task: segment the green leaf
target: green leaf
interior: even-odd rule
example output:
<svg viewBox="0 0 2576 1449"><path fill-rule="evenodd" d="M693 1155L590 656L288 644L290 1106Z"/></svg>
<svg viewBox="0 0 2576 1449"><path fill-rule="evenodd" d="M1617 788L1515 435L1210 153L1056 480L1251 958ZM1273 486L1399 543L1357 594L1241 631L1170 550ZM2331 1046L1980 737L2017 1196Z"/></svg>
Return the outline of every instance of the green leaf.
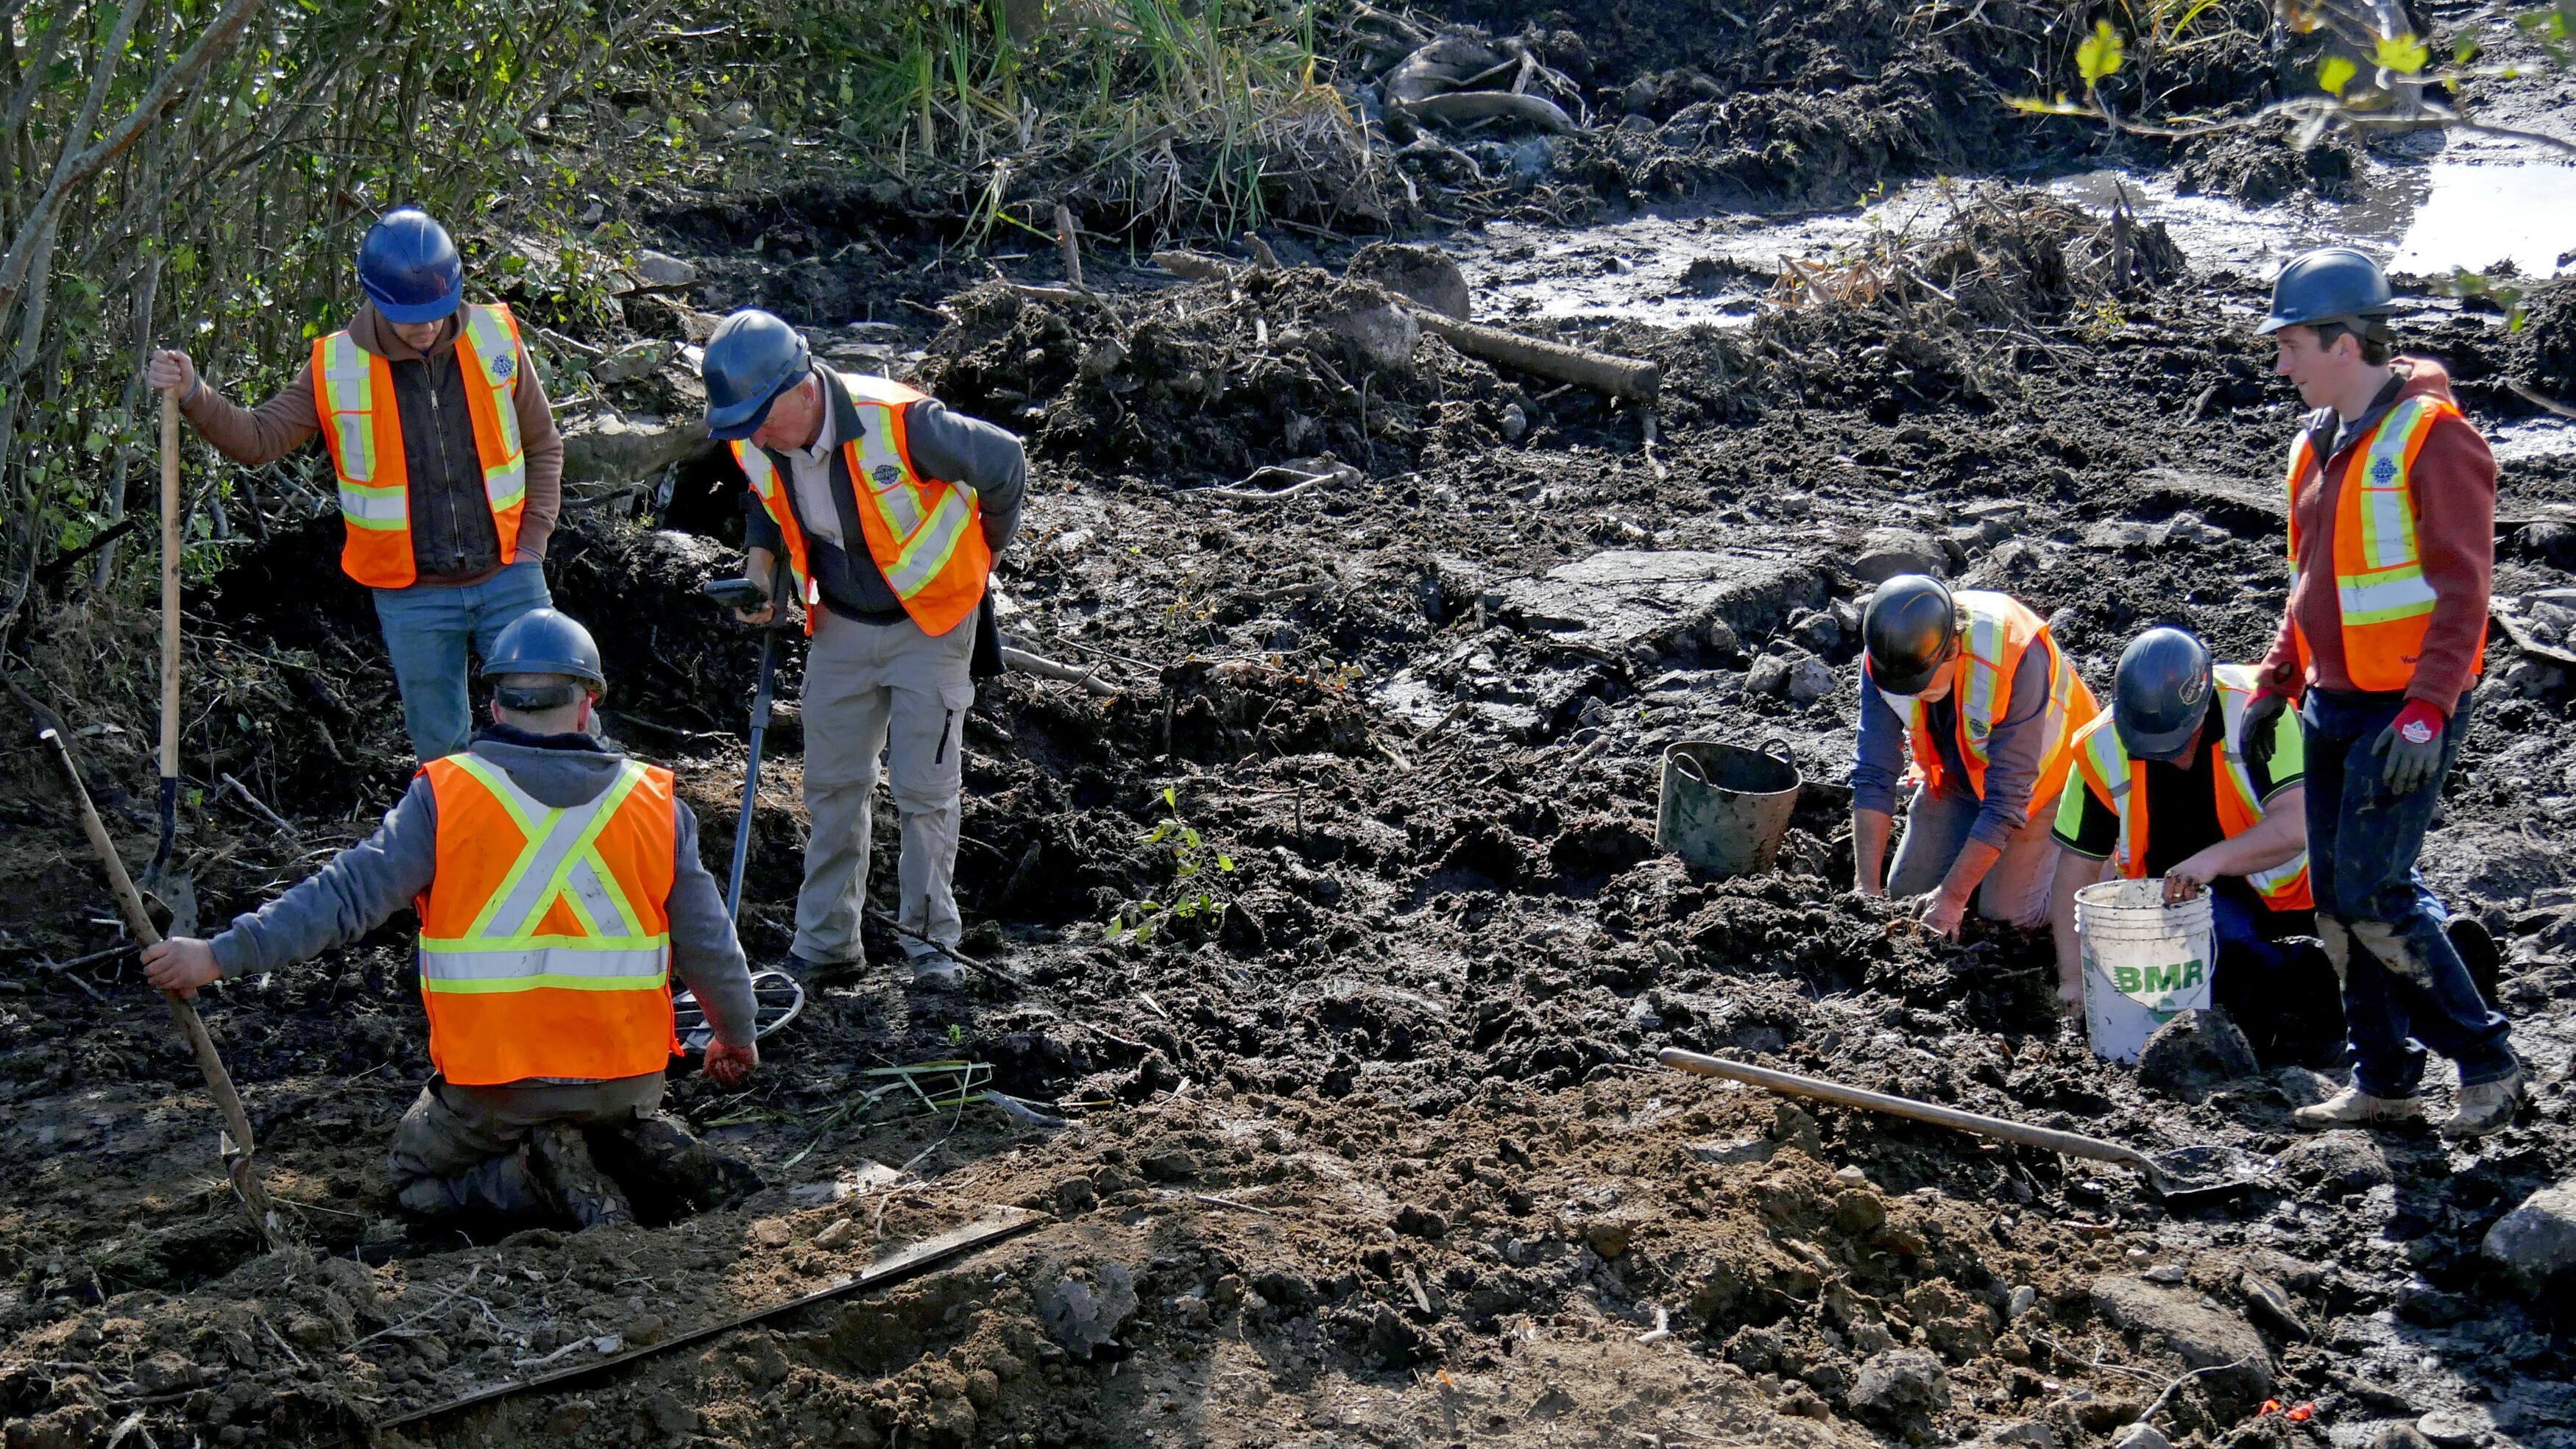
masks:
<svg viewBox="0 0 2576 1449"><path fill-rule="evenodd" d="M2410 75L2421 72L2429 57L2428 47L2410 31L2394 36L2384 36L2377 40L2374 52L2376 63L2383 68Z"/></svg>
<svg viewBox="0 0 2576 1449"><path fill-rule="evenodd" d="M2052 102L2026 97L2009 98L2008 103L2015 110L2030 114L2076 116L2088 116L2094 114L2093 109L2071 101L2062 95Z"/></svg>
<svg viewBox="0 0 2576 1449"><path fill-rule="evenodd" d="M2481 47L2476 36L2471 33L2464 32L2456 38L2453 53L2453 64L2463 66L2468 65L2480 54Z"/></svg>
<svg viewBox="0 0 2576 1449"><path fill-rule="evenodd" d="M1144 839L1144 843L1149 846L1161 843L1171 832L1173 827L1172 822L1167 821L1157 825L1151 833Z"/></svg>
<svg viewBox="0 0 2576 1449"><path fill-rule="evenodd" d="M1161 797L1167 807L1177 810L1175 787L1167 786L1163 789Z"/></svg>
<svg viewBox="0 0 2576 1449"><path fill-rule="evenodd" d="M1182 833L1185 844L1189 849L1196 850L1201 843L1199 834L1194 828L1183 826Z"/></svg>
<svg viewBox="0 0 2576 1449"><path fill-rule="evenodd" d="M2319 87L2330 95L2341 97L2346 87L2358 72L2358 66L2349 58L2338 55L2330 55L2321 63L2317 76Z"/></svg>
<svg viewBox="0 0 2576 1449"><path fill-rule="evenodd" d="M1229 855L1220 852L1217 858L1217 868L1220 873L1231 873L1235 867Z"/></svg>
<svg viewBox="0 0 2576 1449"><path fill-rule="evenodd" d="M2101 80L2117 72L2123 66L2125 55L2125 41L2107 20L2097 21L2095 32L2078 46L2077 55L2078 66L2089 90Z"/></svg>

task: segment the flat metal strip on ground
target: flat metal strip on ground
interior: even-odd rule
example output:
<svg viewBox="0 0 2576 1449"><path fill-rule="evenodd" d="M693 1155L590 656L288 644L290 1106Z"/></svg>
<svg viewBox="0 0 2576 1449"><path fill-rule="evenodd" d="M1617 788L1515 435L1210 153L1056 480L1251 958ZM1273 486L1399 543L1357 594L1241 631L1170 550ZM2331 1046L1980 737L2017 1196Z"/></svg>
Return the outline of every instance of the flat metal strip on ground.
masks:
<svg viewBox="0 0 2576 1449"><path fill-rule="evenodd" d="M853 1293L897 1283L1054 1220L1050 1215L1022 1209L1005 1210L909 1246L853 1275L800 1297L672 1336L649 1346L635 1348L569 1368L495 1385L373 1424L369 1433L402 1428L530 1392L559 1387L605 1374L635 1361L704 1342L734 1330Z"/></svg>

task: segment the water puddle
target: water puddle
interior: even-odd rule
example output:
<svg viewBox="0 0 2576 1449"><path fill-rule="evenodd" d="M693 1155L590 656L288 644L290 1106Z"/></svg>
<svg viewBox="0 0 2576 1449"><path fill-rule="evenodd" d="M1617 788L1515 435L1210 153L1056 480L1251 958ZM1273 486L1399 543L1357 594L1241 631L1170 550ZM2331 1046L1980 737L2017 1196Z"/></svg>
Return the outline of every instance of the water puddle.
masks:
<svg viewBox="0 0 2576 1449"><path fill-rule="evenodd" d="M2511 152L2486 158L2376 164L2365 196L2345 203L2306 199L2255 209L2218 197L2180 193L2166 175L2104 169L2046 180L2045 188L2100 215L2124 198L2142 217L2163 221L2196 268L2268 275L2289 255L2320 244L2352 244L2401 272L2434 276L2510 263L2527 279L2576 272L2576 164ZM1500 221L1449 244L1477 295L1479 313L1500 319L1586 317L1639 320L1666 326L1739 325L1751 319L1786 257L1824 263L1851 251L1878 228L1901 232L1936 227L1966 194L1967 182L1936 180L1908 184L1865 208L1787 216L1718 212L1645 215L1577 231Z"/></svg>

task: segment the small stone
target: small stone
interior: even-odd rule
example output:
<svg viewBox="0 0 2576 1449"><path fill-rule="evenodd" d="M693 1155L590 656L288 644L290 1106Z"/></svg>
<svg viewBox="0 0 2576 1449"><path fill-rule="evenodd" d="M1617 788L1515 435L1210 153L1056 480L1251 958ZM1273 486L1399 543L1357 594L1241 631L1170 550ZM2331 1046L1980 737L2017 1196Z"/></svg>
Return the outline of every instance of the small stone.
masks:
<svg viewBox="0 0 2576 1449"><path fill-rule="evenodd" d="M2277 1281L2248 1271L2240 1276L2238 1287L2250 1318L2260 1326L2266 1326L2283 1337L2304 1341L2312 1335L2296 1310L2286 1290Z"/></svg>
<svg viewBox="0 0 2576 1449"><path fill-rule="evenodd" d="M1885 1203L1876 1193L1863 1188L1853 1188L1840 1193L1836 1200L1834 1212L1836 1225L1847 1233L1857 1236L1872 1232L1886 1221Z"/></svg>
<svg viewBox="0 0 2576 1449"><path fill-rule="evenodd" d="M2537 1293L2576 1265L2576 1178L2536 1191L2492 1225L2481 1243L2482 1254L2528 1290Z"/></svg>
<svg viewBox="0 0 2576 1449"><path fill-rule="evenodd" d="M2008 1320L2018 1319L2036 1304L2036 1288L2032 1285L2025 1284L2014 1287L2009 1297L2006 1316Z"/></svg>
<svg viewBox="0 0 2576 1449"><path fill-rule="evenodd" d="M2432 1443L2410 1423L2391 1423L2383 1427L2368 1442L2367 1449L2433 1449Z"/></svg>
<svg viewBox="0 0 2576 1449"><path fill-rule="evenodd" d="M1929 1411L1947 1406L1951 1398L1947 1375L1938 1358L1921 1349L1895 1348L1874 1355L1862 1365L1858 1381L1848 1397L1854 1413L1890 1422L1927 1415Z"/></svg>
<svg viewBox="0 0 2576 1449"><path fill-rule="evenodd" d="M1470 297L1468 284L1459 265L1436 246L1381 242L1368 245L1352 256L1344 271L1350 280L1370 282L1440 314L1464 322L1469 316Z"/></svg>
<svg viewBox="0 0 2576 1449"><path fill-rule="evenodd" d="M1977 1442L1979 1449L2025 1449L2058 1449L2058 1441L2054 1431L2045 1423L2034 1419L1988 1430Z"/></svg>
<svg viewBox="0 0 2576 1449"><path fill-rule="evenodd" d="M1393 304L1380 301L1346 306L1319 319L1324 329L1350 343L1363 358L1380 369L1399 372L1411 372L1420 328L1412 313Z"/></svg>
<svg viewBox="0 0 2576 1449"><path fill-rule="evenodd" d="M1143 1157L1138 1164L1146 1178L1152 1181L1165 1183L1186 1181L1195 1177L1201 1168L1196 1154L1185 1150L1176 1150Z"/></svg>
<svg viewBox="0 0 2576 1449"><path fill-rule="evenodd" d="M1049 1336L1077 1359L1088 1359L1096 1350L1112 1341L1139 1306L1131 1270L1113 1261L1091 1270L1088 1279L1069 1275L1060 1279L1039 1298L1039 1317Z"/></svg>
<svg viewBox="0 0 2576 1449"><path fill-rule="evenodd" d="M2145 1422L2134 1422L2125 1427L2112 1442L2112 1449L2172 1449L2171 1441L2164 1434Z"/></svg>
<svg viewBox="0 0 2576 1449"><path fill-rule="evenodd" d="M1712 619L1705 627L1703 648L1713 655L1730 658L1742 653L1740 638L1731 624L1723 619Z"/></svg>
<svg viewBox="0 0 2576 1449"><path fill-rule="evenodd" d="M1754 661L1747 673L1746 687L1756 693L1779 696L1787 692L1791 677L1791 661L1777 655L1764 655Z"/></svg>
<svg viewBox="0 0 2576 1449"><path fill-rule="evenodd" d="M1854 577L1876 584L1903 574L1946 575L1948 560L1946 552L1926 534L1912 530L1886 528L1872 530L1847 568Z"/></svg>
<svg viewBox="0 0 2576 1449"><path fill-rule="evenodd" d="M2141 1275L2146 1281L2166 1285L2179 1285L2185 1281L2186 1275L2183 1269L2177 1265L2169 1264L2159 1264L2148 1269Z"/></svg>
<svg viewBox="0 0 2576 1449"><path fill-rule="evenodd" d="M2470 1407L2453 1407L2433 1410L2416 1421L2416 1429L2423 1437L2442 1449L2470 1449L2481 1441L2491 1427L2491 1419L2481 1410Z"/></svg>
<svg viewBox="0 0 2576 1449"><path fill-rule="evenodd" d="M859 1226L855 1219L844 1218L826 1225L812 1240L816 1247L826 1249L838 1249L853 1241L859 1234Z"/></svg>
<svg viewBox="0 0 2576 1449"><path fill-rule="evenodd" d="M1836 1170L1835 1177L1842 1185L1855 1187L1867 1185L1868 1178L1864 1170L1854 1165L1846 1165Z"/></svg>
<svg viewBox="0 0 2576 1449"><path fill-rule="evenodd" d="M2138 1058L2138 1077L2142 1085L2186 1101L2198 1102L2224 1084L2253 1075L2260 1069L2248 1041L2221 1008L2180 1012L2151 1035Z"/></svg>
<svg viewBox="0 0 2576 1449"><path fill-rule="evenodd" d="M1597 1255L1605 1259L1617 1258L1625 1254L1630 1246L1631 1230L1628 1224L1614 1218L1599 1218L1588 1222L1584 1229L1585 1241Z"/></svg>
<svg viewBox="0 0 2576 1449"><path fill-rule="evenodd" d="M754 1223L750 1230L750 1236L757 1245L766 1248L777 1248L786 1246L793 1238L793 1231L788 1223L780 1219L764 1219Z"/></svg>
<svg viewBox="0 0 2576 1449"><path fill-rule="evenodd" d="M628 1344L643 1347L657 1343L668 1334L668 1324L662 1315L648 1311L634 1315L624 1325L621 1335Z"/></svg>
<svg viewBox="0 0 2576 1449"><path fill-rule="evenodd" d="M1399 1208L1394 1220L1395 1231L1402 1235L1434 1240L1445 1237L1448 1229L1447 1219L1442 1213L1419 1205L1407 1204Z"/></svg>
<svg viewBox="0 0 2576 1449"><path fill-rule="evenodd" d="M1835 681L1831 669L1820 659L1806 656L1791 665L1785 691L1791 701L1801 704L1811 703L1832 693Z"/></svg>
<svg viewBox="0 0 2576 1449"><path fill-rule="evenodd" d="M2268 1347L2244 1319L2223 1309L2212 1308L2195 1296L2134 1277L2111 1276L2094 1280L2089 1293L2095 1310L2111 1323L2158 1342L2190 1368L2212 1370L2200 1380L2213 1405L2229 1417L2250 1413L2273 1390L2273 1365Z"/></svg>

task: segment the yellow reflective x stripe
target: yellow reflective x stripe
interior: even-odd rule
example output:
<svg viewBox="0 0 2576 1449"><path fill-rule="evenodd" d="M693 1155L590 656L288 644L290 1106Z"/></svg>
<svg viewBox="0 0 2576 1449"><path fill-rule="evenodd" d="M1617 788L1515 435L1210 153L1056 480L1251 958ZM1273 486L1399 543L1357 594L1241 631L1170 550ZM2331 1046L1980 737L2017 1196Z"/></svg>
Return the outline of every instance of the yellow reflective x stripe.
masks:
<svg viewBox="0 0 2576 1449"><path fill-rule="evenodd" d="M610 923L598 919L593 905L604 905L618 914L613 926L622 934L630 933L637 920L631 905L595 846L597 837L646 774L640 762L626 761L617 780L589 807L591 814L571 848L567 849L519 925L522 936L542 919L551 902L559 897L571 907L591 939L607 935ZM605 900L595 902L584 898L584 893L565 889L576 866L587 866L605 892Z"/></svg>
<svg viewBox="0 0 2576 1449"><path fill-rule="evenodd" d="M899 597L908 598L925 588L946 566L962 540L967 523L967 508L953 486L945 489L928 525L903 545L895 570L887 576L889 585Z"/></svg>
<svg viewBox="0 0 2576 1449"><path fill-rule="evenodd" d="M524 846L459 944L467 946L523 945L546 940L569 940L583 944L629 938L638 919L632 903L596 849L596 837L646 775L640 762L626 761L617 779L600 797L570 811L549 808L524 793L506 774L469 753L451 758L501 802L521 829ZM559 897L567 902L586 933L579 938L543 937L529 934ZM577 867L598 887L596 900L590 891L565 889Z"/></svg>
<svg viewBox="0 0 2576 1449"><path fill-rule="evenodd" d="M322 413L334 436L334 450L344 484L365 484L376 476L372 414L373 408L372 380L369 356L344 331L324 339L319 381L322 394Z"/></svg>
<svg viewBox="0 0 2576 1449"><path fill-rule="evenodd" d="M860 438L856 440L861 477L854 481L871 494L894 536L908 546L914 534L924 525L915 490L916 479L906 460L897 455L891 445L893 409L889 406L861 402L856 409L862 425ZM890 469L892 482L883 481Z"/></svg>

